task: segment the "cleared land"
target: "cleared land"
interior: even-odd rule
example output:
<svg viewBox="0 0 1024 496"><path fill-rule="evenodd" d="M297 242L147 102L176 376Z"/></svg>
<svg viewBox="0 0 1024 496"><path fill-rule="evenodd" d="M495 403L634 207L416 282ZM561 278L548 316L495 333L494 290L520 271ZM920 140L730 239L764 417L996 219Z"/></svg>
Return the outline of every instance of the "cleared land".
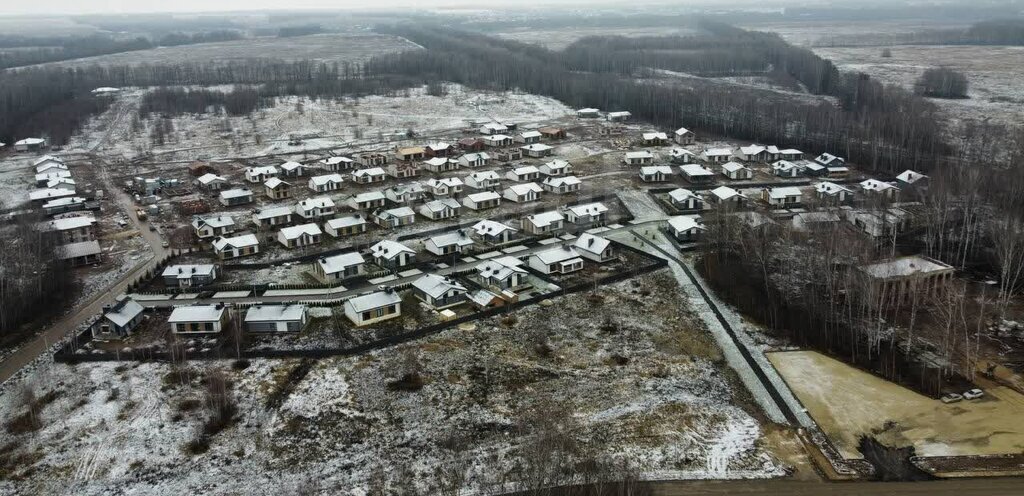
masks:
<svg viewBox="0 0 1024 496"><path fill-rule="evenodd" d="M883 442L894 445L913 445L920 456L959 456L1018 453L1024 450L1024 427L1020 423L1024 410L1024 395L1005 387L983 383L987 395L983 399L949 404L927 397L818 353L809 351L768 353L769 359L811 415L845 458L852 459L863 458L856 448L860 435L873 435Z"/></svg>

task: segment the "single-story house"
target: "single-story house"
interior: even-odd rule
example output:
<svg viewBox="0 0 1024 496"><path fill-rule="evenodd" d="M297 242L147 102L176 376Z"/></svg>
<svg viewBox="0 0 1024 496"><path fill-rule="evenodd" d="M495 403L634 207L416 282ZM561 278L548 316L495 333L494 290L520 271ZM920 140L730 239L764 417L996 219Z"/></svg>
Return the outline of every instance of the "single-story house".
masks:
<svg viewBox="0 0 1024 496"><path fill-rule="evenodd" d="M813 160L813 161L825 167L841 167L845 166L845 159L834 155L829 153L823 153Z"/></svg>
<svg viewBox="0 0 1024 496"><path fill-rule="evenodd" d="M467 153L458 158L459 166L469 168L474 168L488 165L490 163L491 159L490 155L485 152L481 152L477 153Z"/></svg>
<svg viewBox="0 0 1024 496"><path fill-rule="evenodd" d="M439 256L449 255L455 253L463 253L465 249L474 245L475 243L465 230L459 229L459 230L431 237L424 241L424 248L429 252Z"/></svg>
<svg viewBox="0 0 1024 496"><path fill-rule="evenodd" d="M364 214L356 214L334 218L329 220L324 224L325 232L333 237L337 237L362 233L366 232L368 223Z"/></svg>
<svg viewBox="0 0 1024 496"><path fill-rule="evenodd" d="M17 152L24 152L41 150L47 146L46 140L42 138L25 138L14 143L14 150Z"/></svg>
<svg viewBox="0 0 1024 496"><path fill-rule="evenodd" d="M382 208L386 205L387 198L385 193L378 191L370 191L353 195L346 200L346 205L355 210L370 210Z"/></svg>
<svg viewBox="0 0 1024 496"><path fill-rule="evenodd" d="M219 195L219 200L222 205L230 207L251 203L253 200L253 192L248 189L242 188L236 188L228 190L221 191Z"/></svg>
<svg viewBox="0 0 1024 496"><path fill-rule="evenodd" d="M802 212L795 215L792 220L792 225L795 230L807 232L813 230L824 229L842 222L841 218L836 212L828 211L815 211L813 212Z"/></svg>
<svg viewBox="0 0 1024 496"><path fill-rule="evenodd" d="M494 134L490 135L486 135L481 138L485 145L492 148L497 148L502 147L509 146L513 144L513 138L509 136L502 134Z"/></svg>
<svg viewBox="0 0 1024 496"><path fill-rule="evenodd" d="M320 193L339 190L342 186L343 180L343 176L338 173L330 173L332 174L320 175L311 177L308 181L308 186L310 190Z"/></svg>
<svg viewBox="0 0 1024 496"><path fill-rule="evenodd" d="M669 153L671 162L677 164L686 164L695 163L698 159L697 155L689 150L682 148L672 148Z"/></svg>
<svg viewBox="0 0 1024 496"><path fill-rule="evenodd" d="M352 172L352 181L358 184L367 184L385 181L387 175L383 168L378 167L369 168L356 170Z"/></svg>
<svg viewBox="0 0 1024 496"><path fill-rule="evenodd" d="M37 173L35 176L36 186L42 188L48 187L49 183L54 180L59 179L71 178L71 174L69 170L57 170L49 171L41 173Z"/></svg>
<svg viewBox="0 0 1024 496"><path fill-rule="evenodd" d="M475 172L465 176L464 181L465 185L471 188L479 190L488 190L500 187L501 176L498 171L492 170Z"/></svg>
<svg viewBox="0 0 1024 496"><path fill-rule="evenodd" d="M711 182L714 180L715 174L711 171L696 163L681 165L680 170L686 180L693 184L706 184Z"/></svg>
<svg viewBox="0 0 1024 496"><path fill-rule="evenodd" d="M841 185L826 181L822 181L814 185L815 190L818 198L829 203L839 204L846 203L852 199L853 195L853 191Z"/></svg>
<svg viewBox="0 0 1024 496"><path fill-rule="evenodd" d="M630 111L615 111L606 113L606 120L616 122L621 121L625 121L630 119L632 115Z"/></svg>
<svg viewBox="0 0 1024 496"><path fill-rule="evenodd" d="M881 196L889 199L893 199L899 194L899 188L892 184L874 179L869 179L860 183L861 190L867 195L872 195Z"/></svg>
<svg viewBox="0 0 1024 496"><path fill-rule="evenodd" d="M305 166L301 163L292 161L288 161L280 165L281 175L288 177L299 177L304 175L305 171Z"/></svg>
<svg viewBox="0 0 1024 496"><path fill-rule="evenodd" d="M727 186L721 186L710 191L709 197L713 203L722 204L731 203L737 205L742 205L747 199L747 197L736 190Z"/></svg>
<svg viewBox="0 0 1024 496"><path fill-rule="evenodd" d="M365 273L365 261L362 255L357 252L350 252L328 257L321 257L317 259L312 263L313 275L319 280L325 283L329 283L355 277Z"/></svg>
<svg viewBox="0 0 1024 496"><path fill-rule="evenodd" d="M797 187L790 186L788 187L782 187L764 188L762 191L762 200L766 202L771 206L775 208L786 208L798 206L802 204L802 191Z"/></svg>
<svg viewBox="0 0 1024 496"><path fill-rule="evenodd" d="M454 152L454 148L451 144L443 142L430 143L425 148L427 157L445 157L449 156Z"/></svg>
<svg viewBox="0 0 1024 496"><path fill-rule="evenodd" d="M243 234L232 237L218 237L213 242L213 250L221 260L227 260L255 254L259 253L259 242L256 236L252 234Z"/></svg>
<svg viewBox="0 0 1024 496"><path fill-rule="evenodd" d="M509 131L508 126L497 122L491 122L481 126L479 129L479 132L484 135L490 135L501 134Z"/></svg>
<svg viewBox="0 0 1024 496"><path fill-rule="evenodd" d="M249 306L244 319L245 331L256 333L274 332L272 333L300 332L307 323L307 307L301 304L264 305Z"/></svg>
<svg viewBox="0 0 1024 496"><path fill-rule="evenodd" d="M531 234L538 235L551 234L559 232L563 229L565 217L559 211L549 211L527 216L521 220L521 227L523 231Z"/></svg>
<svg viewBox="0 0 1024 496"><path fill-rule="evenodd" d="M400 147L396 148L394 155L397 160L408 162L424 159L427 153L425 147L416 146L411 147Z"/></svg>
<svg viewBox="0 0 1024 496"><path fill-rule="evenodd" d="M534 166L523 166L521 167L517 167L512 169L506 173L506 177L508 180L518 182L533 181L539 178L540 170Z"/></svg>
<svg viewBox="0 0 1024 496"><path fill-rule="evenodd" d="M514 138L517 143L528 144L540 143L542 136L541 132L534 130L530 131L525 131L518 134Z"/></svg>
<svg viewBox="0 0 1024 496"><path fill-rule="evenodd" d="M514 237L517 229L496 221L486 219L478 222L472 226L475 235L485 243L494 244L503 244L511 241Z"/></svg>
<svg viewBox="0 0 1024 496"><path fill-rule="evenodd" d="M566 207L564 211L567 221L572 224L578 226L590 226L603 224L607 219L607 213L610 209L601 202L594 202Z"/></svg>
<svg viewBox="0 0 1024 496"><path fill-rule="evenodd" d="M345 301L344 306L345 316L357 326L364 326L401 316L401 296L395 291L389 289L369 294L355 297Z"/></svg>
<svg viewBox="0 0 1024 496"><path fill-rule="evenodd" d="M57 257L65 263L73 267L88 265L100 262L102 258L102 250L97 240L90 240L61 245L56 247L54 252Z"/></svg>
<svg viewBox="0 0 1024 496"><path fill-rule="evenodd" d="M388 155L384 153L372 152L358 154L356 157L357 162L364 167L373 168L382 166L388 163L389 159Z"/></svg>
<svg viewBox="0 0 1024 496"><path fill-rule="evenodd" d="M423 162L423 167L429 171L435 173L439 173L457 170L460 166L458 159L443 157L435 157Z"/></svg>
<svg viewBox="0 0 1024 496"><path fill-rule="evenodd" d="M422 199L426 192L422 183L416 181L395 186L385 190L384 194L387 200L395 204L407 204Z"/></svg>
<svg viewBox="0 0 1024 496"><path fill-rule="evenodd" d="M259 229L263 229L281 225L290 224L294 213L294 208L286 206L281 206L259 209L254 211L252 215L252 221Z"/></svg>
<svg viewBox="0 0 1024 496"><path fill-rule="evenodd" d="M544 139L555 140L562 139L566 138L566 132L564 129L553 127L543 127L538 129L538 132L540 132Z"/></svg>
<svg viewBox="0 0 1024 496"><path fill-rule="evenodd" d="M909 169L896 176L897 183L901 188L923 190L928 188L929 176L928 176Z"/></svg>
<svg viewBox="0 0 1024 496"><path fill-rule="evenodd" d="M677 209L681 211L699 211L703 209L703 201L700 196L690 190L682 188L678 188L669 192L668 194L670 203Z"/></svg>
<svg viewBox="0 0 1024 496"><path fill-rule="evenodd" d="M704 227L698 222L699 216L678 216L667 219L669 233L678 240L685 242L694 241L700 238L701 233L704 231Z"/></svg>
<svg viewBox="0 0 1024 496"><path fill-rule="evenodd" d="M662 132L646 132L642 134L642 141L645 146L662 146L668 144L668 137L666 133Z"/></svg>
<svg viewBox="0 0 1024 496"><path fill-rule="evenodd" d="M75 189L61 188L45 188L29 192L29 199L35 202L44 203L54 199L57 199L74 196L76 193Z"/></svg>
<svg viewBox="0 0 1024 496"><path fill-rule="evenodd" d="M543 164L538 167L540 174L551 177L564 176L572 172L573 169L571 164L567 161L560 159L556 159Z"/></svg>
<svg viewBox="0 0 1024 496"><path fill-rule="evenodd" d="M176 334L216 334L221 332L227 322L227 312L222 304L216 305L196 305L180 306L175 308L168 319L171 331Z"/></svg>
<svg viewBox="0 0 1024 496"><path fill-rule="evenodd" d="M672 168L669 166L645 166L640 168L639 176L643 182L664 182L669 180L673 174Z"/></svg>
<svg viewBox="0 0 1024 496"><path fill-rule="evenodd" d="M645 165L652 164L654 160L654 155L650 152L645 150L641 151L626 152L624 156L624 163L627 165Z"/></svg>
<svg viewBox="0 0 1024 496"><path fill-rule="evenodd" d="M220 215L209 217L197 217L192 220L191 224L197 238L202 239L212 238L232 233L237 229L236 223L232 217L225 215Z"/></svg>
<svg viewBox="0 0 1024 496"><path fill-rule="evenodd" d="M328 171L337 172L346 171L355 167L356 162L350 158L342 156L332 156L319 161Z"/></svg>
<svg viewBox="0 0 1024 496"><path fill-rule="evenodd" d="M297 248L320 244L323 233L319 226L314 223L309 223L296 226L282 228L279 232L277 238L280 243L287 248Z"/></svg>
<svg viewBox="0 0 1024 496"><path fill-rule="evenodd" d="M739 163L730 161L721 166L721 173L732 180L748 180L753 178L753 170Z"/></svg>
<svg viewBox="0 0 1024 496"><path fill-rule="evenodd" d="M772 174L778 177L789 178L794 178L799 176L802 172L802 168L797 164L787 160L779 160L772 164L771 168L772 170Z"/></svg>
<svg viewBox="0 0 1024 496"><path fill-rule="evenodd" d="M730 161L733 155L733 150L730 148L710 148L712 149L707 149L702 152L701 157L704 161L712 163L724 163Z"/></svg>
<svg viewBox="0 0 1024 496"><path fill-rule="evenodd" d="M468 291L466 287L452 279L435 274L427 273L413 282L412 287L414 294L425 303L435 309L447 308L461 304L466 301Z"/></svg>
<svg viewBox="0 0 1024 496"><path fill-rule="evenodd" d="M215 174L209 173L198 177L195 181L195 185L201 189L209 191L218 191L227 186L227 181L225 178Z"/></svg>
<svg viewBox="0 0 1024 496"><path fill-rule="evenodd" d="M44 203L41 207L46 215L53 215L86 209L86 199L79 197L64 197L62 198L57 198Z"/></svg>
<svg viewBox="0 0 1024 496"><path fill-rule="evenodd" d="M373 257L376 264L389 269L396 269L409 265L414 261L415 251L398 242L389 240L382 240L370 247L370 252Z"/></svg>
<svg viewBox="0 0 1024 496"><path fill-rule="evenodd" d="M530 255L528 263L530 267L544 274L567 274L583 269L583 260L575 249L569 246L554 246L542 251L536 252Z"/></svg>
<svg viewBox="0 0 1024 496"><path fill-rule="evenodd" d="M391 229L415 223L415 211L411 208L407 206L400 207L384 210L380 210L373 213L374 222L382 227Z"/></svg>
<svg viewBox="0 0 1024 496"><path fill-rule="evenodd" d="M547 191L552 193L561 194L574 193L580 191L582 183L580 179L575 176L561 176L557 177L546 177L542 183L543 188Z"/></svg>
<svg viewBox="0 0 1024 496"><path fill-rule="evenodd" d="M166 287L171 288L188 288L201 286L209 284L215 281L218 275L216 266L212 264L181 264L166 266L161 274L163 280Z"/></svg>
<svg viewBox="0 0 1024 496"><path fill-rule="evenodd" d="M425 183L426 186L434 196L453 196L461 193L464 185L463 181L457 177L447 177L443 178L432 178Z"/></svg>
<svg viewBox="0 0 1024 496"><path fill-rule="evenodd" d="M753 144L755 145L744 146L735 151L734 154L736 158L742 161L749 162L762 161L770 159L770 154L766 146Z"/></svg>
<svg viewBox="0 0 1024 496"><path fill-rule="evenodd" d="M459 149L465 152L478 152L484 149L485 147L484 143L480 140L476 138L463 138L457 141Z"/></svg>
<svg viewBox="0 0 1024 496"><path fill-rule="evenodd" d="M778 158L782 160L799 160L803 159L803 152L799 150L795 149L783 149L778 151Z"/></svg>
<svg viewBox="0 0 1024 496"><path fill-rule="evenodd" d="M278 175L278 169L274 166L263 166L261 167L248 167L245 171L245 177L248 182L257 184L264 183L270 178Z"/></svg>
<svg viewBox="0 0 1024 496"><path fill-rule="evenodd" d="M608 239L588 233L582 233L572 245L581 257L600 263L606 262L615 258L615 254L612 244Z"/></svg>
<svg viewBox="0 0 1024 496"><path fill-rule="evenodd" d="M596 118L600 116L600 112L599 109L593 108L585 108L576 110L576 114L578 118Z"/></svg>
<svg viewBox="0 0 1024 496"><path fill-rule="evenodd" d="M295 213L300 217L307 220L316 220L332 216L336 213L336 206L334 202L331 198L325 196L321 197L308 198L297 203L295 207Z"/></svg>
<svg viewBox="0 0 1024 496"><path fill-rule="evenodd" d="M503 191L503 197L508 200L519 203L538 201L543 188L532 181L527 183L511 185Z"/></svg>
<svg viewBox="0 0 1024 496"><path fill-rule="evenodd" d="M496 192L490 191L482 191L484 192L475 193L467 195L462 202L465 207L474 210L481 210L500 206L501 200L501 195Z"/></svg>
<svg viewBox="0 0 1024 496"><path fill-rule="evenodd" d="M476 266L476 279L482 286L497 289L501 291L511 291L521 287L527 282L528 272L520 266L524 263L513 256L503 256L484 261Z"/></svg>
<svg viewBox="0 0 1024 496"><path fill-rule="evenodd" d="M425 217L432 220L439 220L451 218L459 216L461 212L461 205L457 200L450 198L440 198L425 203L419 207L419 213Z"/></svg>
<svg viewBox="0 0 1024 496"><path fill-rule="evenodd" d="M541 143L534 143L520 147L520 149L527 157L536 158L546 157L552 154L553 147L549 145Z"/></svg>
<svg viewBox="0 0 1024 496"><path fill-rule="evenodd" d="M144 307L132 299L126 297L117 301L112 305L105 306L101 318L90 326L93 338L100 341L124 338L134 330L143 320Z"/></svg>

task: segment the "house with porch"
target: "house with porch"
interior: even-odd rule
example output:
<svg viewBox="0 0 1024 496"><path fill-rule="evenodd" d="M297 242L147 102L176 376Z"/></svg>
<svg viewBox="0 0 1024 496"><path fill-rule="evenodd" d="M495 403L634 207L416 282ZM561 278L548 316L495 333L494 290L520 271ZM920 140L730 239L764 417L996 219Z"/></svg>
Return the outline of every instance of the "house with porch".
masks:
<svg viewBox="0 0 1024 496"><path fill-rule="evenodd" d="M662 132L646 132L641 134L643 146L665 146L668 142L668 137L666 133Z"/></svg>
<svg viewBox="0 0 1024 496"><path fill-rule="evenodd" d="M433 173L441 173L456 170L459 168L460 164L457 159L445 157L435 157L423 162L423 168Z"/></svg>
<svg viewBox="0 0 1024 496"><path fill-rule="evenodd" d="M305 167L302 163L291 161L281 164L280 168L281 172L280 175L286 177L299 177L305 175Z"/></svg>
<svg viewBox="0 0 1024 496"><path fill-rule="evenodd" d="M686 164L679 167L684 178L691 184L708 184L714 181L715 175L711 170L709 170L698 164L693 163L691 164Z"/></svg>
<svg viewBox="0 0 1024 496"><path fill-rule="evenodd" d="M440 198L421 204L418 210L421 215L431 220L439 220L457 217L461 212L461 205L458 200L451 198Z"/></svg>
<svg viewBox="0 0 1024 496"><path fill-rule="evenodd" d="M582 182L578 177L569 175L571 176L546 177L542 183L542 187L547 191L556 194L566 194L579 192L581 188Z"/></svg>
<svg viewBox="0 0 1024 496"><path fill-rule="evenodd" d="M583 260L575 249L570 246L554 246L531 254L528 260L528 265L532 268L544 274L567 274L581 270L583 267Z"/></svg>
<svg viewBox="0 0 1024 496"><path fill-rule="evenodd" d="M219 200L221 204L227 207L237 206L247 204L253 202L253 192L247 189L239 188L221 191L219 195Z"/></svg>
<svg viewBox="0 0 1024 496"><path fill-rule="evenodd" d="M277 235L278 242L287 248L300 248L315 245L321 242L323 233L319 226L314 223L309 223L295 226L282 228Z"/></svg>
<svg viewBox="0 0 1024 496"><path fill-rule="evenodd" d="M725 163L731 160L733 156L733 150L730 148L711 148L703 151L701 155L702 160L714 164Z"/></svg>
<svg viewBox="0 0 1024 496"><path fill-rule="evenodd" d="M365 273L365 261L362 255L357 252L350 252L327 257L318 257L311 265L313 275L322 282L327 283L332 283L361 275Z"/></svg>
<svg viewBox="0 0 1024 496"><path fill-rule="evenodd" d="M179 264L177 265L169 265L165 267L161 274L165 286L169 288L189 288L202 286L213 283L217 278L218 275L216 265L210 264Z"/></svg>
<svg viewBox="0 0 1024 496"><path fill-rule="evenodd" d="M739 163L730 161L721 166L721 173L731 180L749 180L753 178L753 170Z"/></svg>
<svg viewBox="0 0 1024 496"><path fill-rule="evenodd" d="M668 195L669 201L677 210L684 211L696 212L703 209L703 201L701 197L690 190L682 188L678 188L669 192Z"/></svg>
<svg viewBox="0 0 1024 496"><path fill-rule="evenodd" d="M498 171L492 170L475 172L465 176L464 182L467 187L479 190L492 190L500 187L501 177Z"/></svg>
<svg viewBox="0 0 1024 496"><path fill-rule="evenodd" d="M814 187L817 197L825 203L832 204L845 204L851 201L853 196L853 191L846 187L832 182L823 181L815 184Z"/></svg>
<svg viewBox="0 0 1024 496"><path fill-rule="evenodd" d="M420 200L424 197L426 190L421 182L411 182L394 186L385 190L384 194L387 200L397 205L408 204Z"/></svg>
<svg viewBox="0 0 1024 496"><path fill-rule="evenodd" d="M325 222L324 229L327 234L335 238L363 233L367 231L368 222L365 215L356 212L356 214L334 218Z"/></svg>
<svg viewBox="0 0 1024 496"><path fill-rule="evenodd" d="M194 218L191 223L196 237L201 240L208 239L229 234L233 232L237 229L236 223L232 217L227 215L216 215L218 216L198 217Z"/></svg>
<svg viewBox="0 0 1024 496"><path fill-rule="evenodd" d="M431 237L424 241L424 248L429 252L435 255L442 256L454 254L460 254L464 252L475 244L472 239L466 231L459 229L459 230Z"/></svg>
<svg viewBox="0 0 1024 496"><path fill-rule="evenodd" d="M535 235L544 235L553 234L563 231L565 217L559 211L549 211L527 216L521 220L521 227L524 232Z"/></svg>
<svg viewBox="0 0 1024 496"><path fill-rule="evenodd" d="M699 222L699 216L677 216L669 218L667 222L668 226L668 232L677 240L681 242L691 242L698 241L705 228Z"/></svg>
<svg viewBox="0 0 1024 496"><path fill-rule="evenodd" d="M341 189L343 181L343 176L338 173L330 173L332 174L320 175L311 177L308 181L308 186L311 191L319 193L324 193Z"/></svg>
<svg viewBox="0 0 1024 496"><path fill-rule="evenodd" d="M460 178L456 177L445 177L443 178L432 178L425 183L426 188L436 197L451 196L457 196L462 192L464 184Z"/></svg>
<svg viewBox="0 0 1024 496"><path fill-rule="evenodd" d="M279 173L277 168L273 166L264 166L260 167L248 167L245 171L245 178L248 182L256 184L264 183L272 177L276 177Z"/></svg>
<svg viewBox="0 0 1024 496"><path fill-rule="evenodd" d="M642 181L647 182L663 182L671 180L673 173L671 166L645 166L640 168L639 176Z"/></svg>
<svg viewBox="0 0 1024 496"><path fill-rule="evenodd" d="M585 204L575 205L567 207L563 210L567 221L576 226L592 226L603 225L607 220L608 207L600 202L594 202Z"/></svg>
<svg viewBox="0 0 1024 496"><path fill-rule="evenodd" d="M348 171L354 168L356 164L356 161L348 157L342 156L333 156L320 160L319 163L327 170L333 172L341 172Z"/></svg>
<svg viewBox="0 0 1024 496"><path fill-rule="evenodd" d="M415 296L432 308L438 310L459 305L467 301L467 288L453 279L432 273L426 273L411 284Z"/></svg>
<svg viewBox="0 0 1024 496"><path fill-rule="evenodd" d="M520 182L533 181L539 178L540 172L538 168L534 166L520 166L512 169L506 173L506 179L516 182Z"/></svg>
<svg viewBox="0 0 1024 496"><path fill-rule="evenodd" d="M788 186L790 187L778 187L764 188L762 191L762 200L766 202L771 208L790 208L802 205L802 191L797 187Z"/></svg>
<svg viewBox="0 0 1024 496"><path fill-rule="evenodd" d="M545 163L538 167L540 174L546 176L551 177L564 176L572 172L572 165L567 161L560 159L555 159Z"/></svg>
<svg viewBox="0 0 1024 496"><path fill-rule="evenodd" d="M549 145L541 143L534 143L520 147L524 155L531 158L540 158L550 156L553 150L553 147Z"/></svg>
<svg viewBox="0 0 1024 496"><path fill-rule="evenodd" d="M228 260L256 254L259 253L259 242L256 236L252 234L243 234L232 237L218 237L212 242L213 250L220 260Z"/></svg>
<svg viewBox="0 0 1024 496"><path fill-rule="evenodd" d="M334 202L331 198L325 196L323 197L308 198L297 203L295 207L295 213L304 220L317 220L333 216L336 212L336 206Z"/></svg>
<svg viewBox="0 0 1024 496"><path fill-rule="evenodd" d="M467 153L458 158L459 166L466 168L473 168L485 166L489 164L491 160L491 156L485 152L481 152L477 153Z"/></svg>
<svg viewBox="0 0 1024 496"><path fill-rule="evenodd" d="M359 296L346 300L344 304L344 311L347 318L358 327L370 325L401 316L401 308L402 298L396 291L389 289Z"/></svg>
<svg viewBox="0 0 1024 496"><path fill-rule="evenodd" d="M219 334L224 328L228 320L228 315L225 308L221 303L216 305L191 305L175 307L168 319L168 323L173 334L180 335L208 335Z"/></svg>
<svg viewBox="0 0 1024 496"><path fill-rule="evenodd" d="M346 200L346 205L354 210L372 210L382 208L386 205L386 194L379 191L370 191L353 195Z"/></svg>
<svg viewBox="0 0 1024 496"><path fill-rule="evenodd" d="M511 185L503 191L503 197L508 200L519 203L525 203L539 200L543 188L532 181L527 183Z"/></svg>
<svg viewBox="0 0 1024 496"><path fill-rule="evenodd" d="M387 175L383 168L377 167L361 169L352 172L352 181L358 184L369 184L381 182L386 180Z"/></svg>
<svg viewBox="0 0 1024 496"><path fill-rule="evenodd" d="M483 210L500 206L501 200L501 195L493 191L481 191L483 192L474 193L467 195L462 202L463 206L472 210Z"/></svg>
<svg viewBox="0 0 1024 496"><path fill-rule="evenodd" d="M624 163L627 165L646 165L653 164L654 156L651 152L645 150L643 151L638 151L626 152L624 156Z"/></svg>
<svg viewBox="0 0 1024 496"><path fill-rule="evenodd" d="M403 206L395 208L375 211L373 217L375 223L382 227L390 229L410 225L415 223L415 211L411 208L407 206Z"/></svg>
<svg viewBox="0 0 1024 496"><path fill-rule="evenodd" d="M273 207L258 209L253 212L252 217L253 223L261 230L271 228L277 226L290 224L294 213L294 208L286 206Z"/></svg>
<svg viewBox="0 0 1024 496"><path fill-rule="evenodd" d="M515 238L516 229L505 224L492 220L486 219L478 222L472 226L473 234L484 243L493 244L502 244L507 243Z"/></svg>

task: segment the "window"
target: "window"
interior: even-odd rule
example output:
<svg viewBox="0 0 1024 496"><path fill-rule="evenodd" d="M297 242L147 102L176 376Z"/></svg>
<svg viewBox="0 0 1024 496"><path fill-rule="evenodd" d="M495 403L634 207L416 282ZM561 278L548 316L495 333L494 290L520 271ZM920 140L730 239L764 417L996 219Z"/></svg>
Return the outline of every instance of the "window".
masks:
<svg viewBox="0 0 1024 496"><path fill-rule="evenodd" d="M368 312L362 312L362 320L364 321L372 319L371 312L367 311Z"/></svg>
<svg viewBox="0 0 1024 496"><path fill-rule="evenodd" d="M210 332L214 330L214 326L213 323L207 322L208 323L204 323L203 326L205 331Z"/></svg>

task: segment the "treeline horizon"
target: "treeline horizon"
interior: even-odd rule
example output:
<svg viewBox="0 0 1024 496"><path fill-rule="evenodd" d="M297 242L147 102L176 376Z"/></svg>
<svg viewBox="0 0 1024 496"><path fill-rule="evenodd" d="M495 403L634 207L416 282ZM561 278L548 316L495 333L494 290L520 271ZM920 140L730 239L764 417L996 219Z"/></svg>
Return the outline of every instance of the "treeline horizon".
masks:
<svg viewBox="0 0 1024 496"><path fill-rule="evenodd" d="M97 34L81 37L48 37L0 36L0 70L97 56L151 49L163 46L174 46L239 40L244 38L243 32L232 30L219 30L197 33L174 32L157 37L139 36L127 39L120 39L110 36Z"/></svg>

